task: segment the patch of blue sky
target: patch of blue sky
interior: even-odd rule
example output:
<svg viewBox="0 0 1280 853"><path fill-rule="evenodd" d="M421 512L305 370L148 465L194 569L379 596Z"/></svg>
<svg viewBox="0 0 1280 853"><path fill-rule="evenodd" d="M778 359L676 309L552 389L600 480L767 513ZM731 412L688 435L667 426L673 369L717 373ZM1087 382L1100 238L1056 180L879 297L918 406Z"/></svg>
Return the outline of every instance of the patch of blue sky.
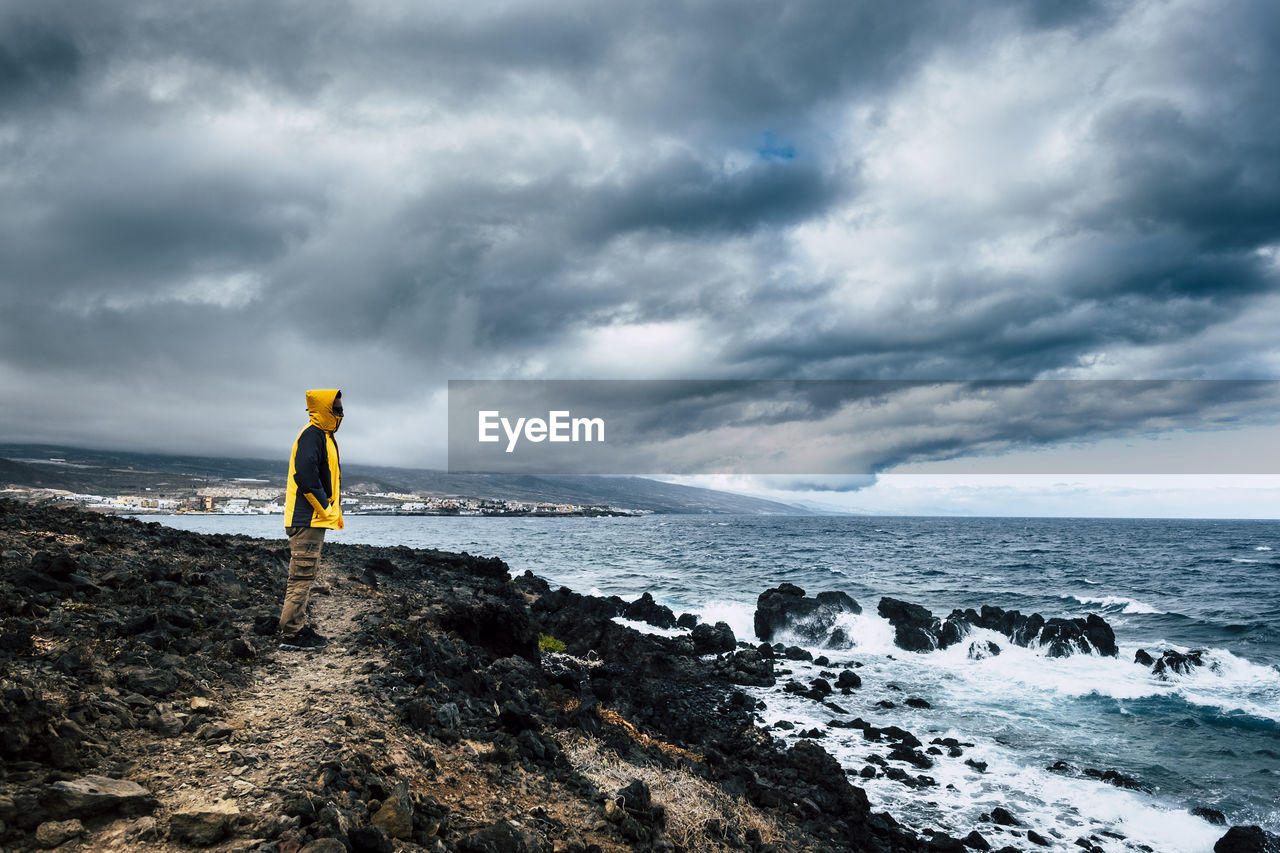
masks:
<svg viewBox="0 0 1280 853"><path fill-rule="evenodd" d="M756 153L764 161L788 161L796 159L797 153L794 145L785 141L773 131L766 131L761 134L756 147Z"/></svg>

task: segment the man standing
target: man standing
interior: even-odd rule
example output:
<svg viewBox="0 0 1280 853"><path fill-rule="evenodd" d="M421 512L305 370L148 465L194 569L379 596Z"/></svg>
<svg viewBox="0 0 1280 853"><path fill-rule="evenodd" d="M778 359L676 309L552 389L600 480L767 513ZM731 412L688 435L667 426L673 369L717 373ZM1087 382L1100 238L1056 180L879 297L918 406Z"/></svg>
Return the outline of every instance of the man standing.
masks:
<svg viewBox="0 0 1280 853"><path fill-rule="evenodd" d="M338 449L334 436L343 418L341 391L336 389L307 390L305 397L311 423L298 434L291 453L285 509L285 529L289 539L291 556L285 598L279 622L282 639L280 648L286 650L322 649L329 641L305 622L309 594L316 579L325 530L344 528L340 499L340 470Z"/></svg>

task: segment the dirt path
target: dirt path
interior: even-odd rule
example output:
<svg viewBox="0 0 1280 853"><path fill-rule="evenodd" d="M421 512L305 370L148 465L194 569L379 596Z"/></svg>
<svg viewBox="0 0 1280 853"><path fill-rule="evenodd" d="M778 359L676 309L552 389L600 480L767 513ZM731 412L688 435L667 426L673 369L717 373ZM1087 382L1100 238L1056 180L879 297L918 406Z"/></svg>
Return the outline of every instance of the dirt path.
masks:
<svg viewBox="0 0 1280 853"><path fill-rule="evenodd" d="M153 733L140 731L127 738L116 760L130 766L127 776L151 790L159 801L154 837L162 837L171 814L230 800L241 814L238 822L252 829L254 823L285 817L281 809L286 799L303 791L320 789L324 763L348 759L352 750L364 746L378 759L397 758L410 765L415 759L387 742L387 733L396 729L389 703L382 703L368 689L368 676L386 664L378 649L359 645L354 640L362 617L377 605L378 593L357 584L334 580L327 594L312 594L311 621L330 641L328 648L313 653L270 649L256 668L257 681L246 688L227 691L207 709L199 703L171 708L180 715L203 713L209 722L161 741ZM148 833L135 822L94 839L94 849L137 849ZM253 849L259 842L239 832L236 839L213 848L224 851ZM170 841L147 844L148 849L186 850L190 847Z"/></svg>
<svg viewBox="0 0 1280 853"><path fill-rule="evenodd" d="M533 808L543 807L571 826L589 827L597 818L591 805L542 775L514 765L500 766L487 757L492 745L463 740L446 746L405 725L394 715L395 699L375 689L373 677L388 664L381 648L362 643L357 635L366 614L384 612L383 594L348 576L331 580L328 594L313 595L309 621L331 641L326 649L315 652L282 651L272 642L255 667L256 682L242 688L224 688L206 709L198 698L188 703L156 704L159 711L172 711L184 720L199 713L207 720L168 737L144 729L123 733L120 750L112 757L115 774L138 782L153 793L160 804L151 817L118 820L58 849L69 852L130 850L189 851L194 848L171 829L174 814L215 808L234 809L225 837L211 844L194 845L218 853L252 851L269 838L283 850L295 850L288 841L300 800L315 809L303 821L312 836L334 794L334 773L346 768L369 768L391 781L407 781L412 791L429 796L449 810L451 831L467 831L501 818L519 821ZM437 845L397 841L398 850L437 850ZM341 804L349 812L373 805L353 796ZM602 837L604 850L621 849ZM368 823L367 811L358 822Z"/></svg>

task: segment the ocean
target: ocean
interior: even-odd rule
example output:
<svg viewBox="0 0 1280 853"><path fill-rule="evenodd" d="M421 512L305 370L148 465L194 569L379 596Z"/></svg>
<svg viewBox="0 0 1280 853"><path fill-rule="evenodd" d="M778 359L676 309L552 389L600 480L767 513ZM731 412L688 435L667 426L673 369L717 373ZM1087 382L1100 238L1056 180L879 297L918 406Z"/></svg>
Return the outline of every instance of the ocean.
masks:
<svg viewBox="0 0 1280 853"><path fill-rule="evenodd" d="M857 599L865 612L845 617L849 647L810 649L831 659L831 666L787 662L793 672L772 688L751 689L765 704L761 721L788 742L817 727L824 747L848 769L858 771L891 745L866 741L859 730L831 727L829 721L859 716L876 726L901 725L925 742L950 736L969 744L962 759L938 758L930 769L903 768L935 779L937 786L912 789L890 778L856 779L874 805L918 830L933 826L963 838L993 806L1003 805L1060 851L1079 851L1074 840L1089 835L1106 851L1154 850L1160 853L1208 853L1225 830L1189 813L1194 806L1218 809L1231 824L1257 824L1280 833L1280 523L1267 521L690 516L576 518L354 517L327 541L438 548L501 557L518 574L526 570L579 591L633 599L646 591L674 610L729 623L739 639L756 643L751 624L757 595L786 581L810 593L840 589ZM1003 649L999 656L970 661L967 641L943 651L912 654L893 645L893 629L875 613L879 598L887 595L928 607L939 617L956 608L993 606L1068 618L1097 612L1114 628L1120 650L1118 659L1085 654L1056 659L977 630L973 639L992 639ZM189 530L283 537L280 516L159 516L167 524ZM781 690L787 679L809 680L856 664L864 686L833 698L847 715ZM1163 682L1132 660L1139 647L1148 651L1206 649L1205 666ZM1145 790L1126 790L1080 774L1047 770L1061 760L1078 769L1115 770L1139 781ZM924 698L929 709L905 707L908 697ZM987 763L981 772L963 759Z"/></svg>

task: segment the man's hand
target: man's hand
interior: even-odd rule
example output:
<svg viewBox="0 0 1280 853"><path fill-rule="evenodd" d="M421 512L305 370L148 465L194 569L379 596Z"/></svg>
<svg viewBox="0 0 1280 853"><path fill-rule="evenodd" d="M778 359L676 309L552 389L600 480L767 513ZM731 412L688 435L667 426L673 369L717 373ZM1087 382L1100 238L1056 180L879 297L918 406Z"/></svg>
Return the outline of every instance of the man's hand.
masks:
<svg viewBox="0 0 1280 853"><path fill-rule="evenodd" d="M336 511L331 511L330 506L321 503L319 499L311 492L305 492L306 499L312 506L315 513L320 520L327 521L335 520L336 515Z"/></svg>

